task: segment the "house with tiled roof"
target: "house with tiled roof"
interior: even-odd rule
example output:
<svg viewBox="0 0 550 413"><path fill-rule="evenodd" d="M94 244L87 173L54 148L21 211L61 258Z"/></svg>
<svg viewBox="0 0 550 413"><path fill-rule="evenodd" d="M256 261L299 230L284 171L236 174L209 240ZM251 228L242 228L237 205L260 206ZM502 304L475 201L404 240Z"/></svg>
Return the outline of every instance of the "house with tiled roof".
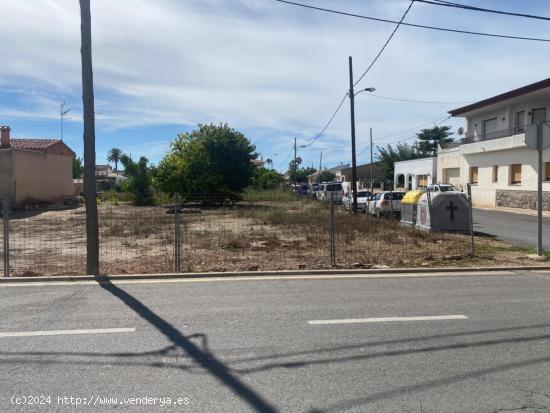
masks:
<svg viewBox="0 0 550 413"><path fill-rule="evenodd" d="M11 204L18 205L35 202L62 203L64 199L74 195L74 186L72 176L72 164L75 154L62 140L26 138L10 138L10 126L0 126L0 195L7 194Z"/></svg>

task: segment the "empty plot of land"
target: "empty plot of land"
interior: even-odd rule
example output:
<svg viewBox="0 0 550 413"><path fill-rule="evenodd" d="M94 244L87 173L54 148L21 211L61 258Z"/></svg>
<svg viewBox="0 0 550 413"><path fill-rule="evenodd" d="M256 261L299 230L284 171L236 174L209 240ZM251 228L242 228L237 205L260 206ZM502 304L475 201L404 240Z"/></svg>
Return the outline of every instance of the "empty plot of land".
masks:
<svg viewBox="0 0 550 413"><path fill-rule="evenodd" d="M330 268L330 211L328 205L308 200L297 200L244 202L227 208L203 203L185 204L180 215L180 238L181 272L317 269ZM338 207L335 215L336 257L337 267L369 268L375 266L404 267L427 266L445 266L510 265L525 264L526 256L530 251L488 238L476 238L476 257L469 257L470 247L468 235L428 233L401 227L396 220L378 219L364 215L354 216ZM103 202L99 207L100 253L101 271L108 274L174 272L175 240L176 225L173 207L135 207L127 204L115 205ZM27 211L16 213L10 223L10 260L11 274L19 276L71 274L85 274L85 213L84 206L72 209L41 211Z"/></svg>

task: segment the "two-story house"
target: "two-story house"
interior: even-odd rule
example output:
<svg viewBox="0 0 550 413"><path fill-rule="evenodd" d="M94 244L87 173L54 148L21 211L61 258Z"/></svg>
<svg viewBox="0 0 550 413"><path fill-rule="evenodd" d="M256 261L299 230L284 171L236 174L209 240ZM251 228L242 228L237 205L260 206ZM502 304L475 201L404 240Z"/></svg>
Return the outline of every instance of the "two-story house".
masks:
<svg viewBox="0 0 550 413"><path fill-rule="evenodd" d="M497 206L521 208L536 208L536 188L538 168L537 151L528 148L525 142L525 131L526 125L550 119L550 78L447 112L452 116L465 118L465 130L459 145L451 145L438 151L437 168L438 181L465 187L468 182L472 184L472 193L474 204L480 206ZM546 149L544 153L543 186L543 208L550 210L550 149Z"/></svg>

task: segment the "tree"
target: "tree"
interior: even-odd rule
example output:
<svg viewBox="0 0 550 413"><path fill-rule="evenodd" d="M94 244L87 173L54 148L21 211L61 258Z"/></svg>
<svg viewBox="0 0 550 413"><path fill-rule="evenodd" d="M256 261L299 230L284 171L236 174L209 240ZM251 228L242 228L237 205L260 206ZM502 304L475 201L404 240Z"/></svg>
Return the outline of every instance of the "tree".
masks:
<svg viewBox="0 0 550 413"><path fill-rule="evenodd" d="M417 133L418 143L418 149L420 153L421 157L437 156L438 143L451 143L455 139L449 136L452 135L451 126L435 126L432 128L426 129L422 129L420 133Z"/></svg>
<svg viewBox="0 0 550 413"><path fill-rule="evenodd" d="M147 158L141 157L137 163L132 160L128 155L122 155L120 159L121 162L125 168L126 173L128 177L126 181L124 181L124 188L130 193L131 193L134 199L134 204L138 206L149 205L153 203L153 195L151 189L151 171L149 167Z"/></svg>
<svg viewBox="0 0 550 413"><path fill-rule="evenodd" d="M271 158L267 158L265 162L265 164L271 165L270 166L272 170L273 168L273 160Z"/></svg>
<svg viewBox="0 0 550 413"><path fill-rule="evenodd" d="M262 168L256 168L253 179L253 187L258 190L263 190L274 189L283 182L283 176L279 172Z"/></svg>
<svg viewBox="0 0 550 413"><path fill-rule="evenodd" d="M171 145L170 151L159 164L155 173L155 181L164 192L172 194L178 192L190 198L193 193L198 200L198 193L202 196L209 195L221 200L225 199L238 200L243 189L250 185L256 168L251 161L256 158L255 147L243 134L225 124L216 125L212 124L206 125L198 125L198 129L189 133L179 134L176 139Z"/></svg>
<svg viewBox="0 0 550 413"><path fill-rule="evenodd" d="M421 157L416 145L412 146L406 143L399 143L394 147L389 144L385 147L377 147L379 153L378 157L379 159L378 163L381 168L385 178L386 182L393 182L394 176L394 162L416 159Z"/></svg>
<svg viewBox="0 0 550 413"><path fill-rule="evenodd" d="M108 152L107 157L107 161L113 163L115 163L115 172L118 171L118 162L120 161L121 157L123 154L121 150L117 148L113 148Z"/></svg>
<svg viewBox="0 0 550 413"><path fill-rule="evenodd" d="M84 129L83 133L84 147L84 189L86 220L86 272L90 275L99 275L99 241L98 218L95 182L95 118L92 61L91 27L90 0L80 0L81 24L81 53L82 75L82 88Z"/></svg>
<svg viewBox="0 0 550 413"><path fill-rule="evenodd" d="M302 157L297 157L295 162L293 158L289 163L289 167L287 173L291 182L302 183L307 181L307 176L318 171L314 168L310 167L302 168L298 168L302 162Z"/></svg>
<svg viewBox="0 0 550 413"><path fill-rule="evenodd" d="M320 172L319 177L319 182L330 182L335 180L336 179L336 175L332 172L328 170L324 170Z"/></svg>
<svg viewBox="0 0 550 413"><path fill-rule="evenodd" d="M72 173L73 179L79 179L81 178L83 173L84 173L84 168L82 158L78 157L73 157L72 162Z"/></svg>

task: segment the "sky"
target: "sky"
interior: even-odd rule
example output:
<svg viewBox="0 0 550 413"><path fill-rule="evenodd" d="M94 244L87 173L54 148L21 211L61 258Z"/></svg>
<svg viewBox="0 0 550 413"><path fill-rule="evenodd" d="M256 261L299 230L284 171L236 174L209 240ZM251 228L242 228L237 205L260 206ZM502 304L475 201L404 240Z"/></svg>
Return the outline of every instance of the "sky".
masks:
<svg viewBox="0 0 550 413"><path fill-rule="evenodd" d="M264 159L271 158L276 169L286 171L295 136L299 146L307 144L319 133L349 88L348 56L352 56L356 78L366 69L396 25L325 13L265 0L91 0L93 57L96 117L96 146L97 164L105 163L108 150L116 146L136 159L144 155L155 165L163 158L178 133L190 132L200 123L225 123L246 134ZM356 87L376 87L374 94L362 93L356 96L356 127L358 163L369 162L369 128L373 129L374 146L414 141L416 132L448 117L446 111L549 77L550 43L500 39L432 31L402 26L372 69ZM60 138L59 112L62 101L71 109L64 123L63 140L81 157L83 146L79 2L75 0L1 0L0 5L0 112L0 124L11 126L13 137ZM415 3L406 18L406 22L485 32L550 38L550 22ZM325 134L306 148L297 148L304 165L318 166L321 151L324 168L351 162L349 101L345 102ZM300 0L311 5L398 21L410 3L406 0ZM543 0L478 0L476 6L550 16L550 2ZM445 102L436 104L409 103L383 99L379 97ZM452 118L442 123L457 130L464 120ZM473 4L474 0L455 0L464 4Z"/></svg>

